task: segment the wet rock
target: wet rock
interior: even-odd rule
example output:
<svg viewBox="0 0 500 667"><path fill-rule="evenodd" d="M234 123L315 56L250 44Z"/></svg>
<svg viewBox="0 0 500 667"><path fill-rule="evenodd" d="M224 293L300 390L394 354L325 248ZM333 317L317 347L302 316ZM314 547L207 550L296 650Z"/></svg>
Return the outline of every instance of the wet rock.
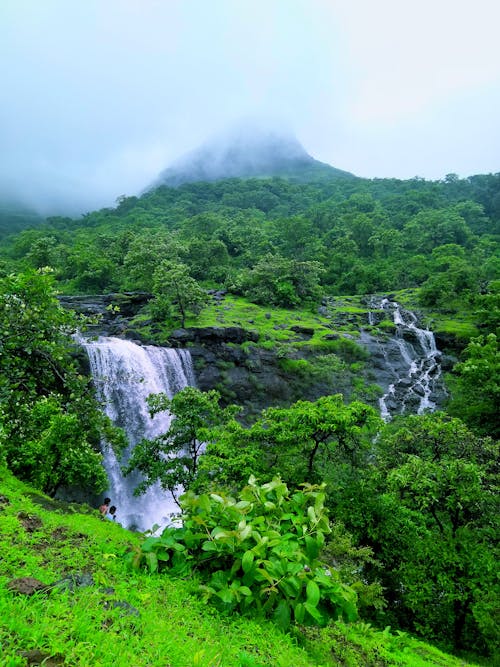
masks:
<svg viewBox="0 0 500 667"><path fill-rule="evenodd" d="M315 330L313 329L315 328L298 325L293 325L295 326L290 327L291 330L300 335L306 339L311 338L314 334Z"/></svg>
<svg viewBox="0 0 500 667"><path fill-rule="evenodd" d="M39 665L45 667L59 667L65 664L65 657L60 654L49 654L45 651L42 651L38 649L34 649L26 651L20 651L19 655L27 661L27 665L35 667Z"/></svg>
<svg viewBox="0 0 500 667"><path fill-rule="evenodd" d="M419 328L417 315L402 308L395 302L388 299L373 299L368 304L374 309L369 316L370 324L382 319L393 319L396 329L395 334L389 336L373 335L365 330L361 331L360 341L369 352L369 363L374 372L376 382L382 389L384 393L382 400L389 415L421 411L439 408L445 397L445 393L440 364L442 354L437 350L431 331Z"/></svg>
<svg viewBox="0 0 500 667"><path fill-rule="evenodd" d="M77 588L81 588L95 585L92 575L89 573L83 573L75 572L77 573L72 573L51 584L51 588L73 592Z"/></svg>
<svg viewBox="0 0 500 667"><path fill-rule="evenodd" d="M119 600L106 600L103 605L105 609L117 608L123 610L123 616L135 616L139 617L140 615L139 611L134 607L125 601Z"/></svg>
<svg viewBox="0 0 500 667"><path fill-rule="evenodd" d="M16 594L30 596L38 592L47 592L50 588L38 579L31 577L23 577L19 578L15 578L6 583L6 588Z"/></svg>
<svg viewBox="0 0 500 667"><path fill-rule="evenodd" d="M26 531L30 533L34 532L38 530L42 527L42 520L36 515L31 515L25 512L18 512L17 516Z"/></svg>
<svg viewBox="0 0 500 667"><path fill-rule="evenodd" d="M169 337L169 342L172 347L181 347L191 343L209 346L224 344L224 343L241 344L248 341L257 342L259 337L257 332L244 329L240 327L233 326L231 327L208 327L179 329L172 332Z"/></svg>

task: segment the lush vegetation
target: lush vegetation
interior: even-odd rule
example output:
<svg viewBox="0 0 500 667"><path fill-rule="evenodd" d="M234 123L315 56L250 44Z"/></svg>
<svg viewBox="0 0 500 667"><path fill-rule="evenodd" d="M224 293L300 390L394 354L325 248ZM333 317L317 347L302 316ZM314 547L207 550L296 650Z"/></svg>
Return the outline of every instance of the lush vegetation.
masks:
<svg viewBox="0 0 500 667"><path fill-rule="evenodd" d="M495 241L500 221L499 194L500 174L459 179L450 174L443 182L350 179L337 179L311 184L294 184L282 179L231 179L214 183L187 184L176 189L163 186L139 197L121 197L117 207L87 214L81 219L49 218L46 223L24 231L5 241L1 257L6 267L18 268L52 266L62 289L70 293L127 290L144 290L155 294L158 318L166 317L165 303L174 304L173 318L183 318L183 307L203 305L195 290L196 281L228 289L259 303L287 307L317 302L322 294L359 294L421 286L421 304L452 309L465 300L472 308L480 305L478 298L488 293L499 269ZM184 275L186 294L170 299L175 289L175 277Z"/></svg>
<svg viewBox="0 0 500 667"><path fill-rule="evenodd" d="M85 325L84 320L61 308L55 296L50 274L33 272L0 278L0 461L6 463L15 474L51 494L55 494L61 485L88 486L98 492L106 488L107 479L103 469L99 443L103 437L119 446L123 438L103 414L90 387L90 379L82 375L72 355L72 335Z"/></svg>
<svg viewBox="0 0 500 667"><path fill-rule="evenodd" d="M171 491L181 484L188 493L178 499L184 524L143 540L106 525L91 524L99 539L93 543L81 526L97 576L126 591L145 612L140 621L103 607L101 594L35 596L27 603L0 592L4 610L0 638L11 665L27 664L17 651L41 644L51 653L62 653L74 664L88 664L90 636L98 629L121 644L99 645L101 665L116 654L126 664L179 664L241 665L290 664L453 664L453 660L426 652L420 663L407 636L375 635L367 623L420 635L443 649L493 662L498 659L498 442L499 364L498 339L500 174L460 179L451 174L441 182L343 179L298 184L277 178L224 181L158 188L139 197L122 197L115 208L88 213L81 219L53 218L4 239L0 253L0 463L21 479L53 496L60 487L106 488L98 444L104 439L119 447L123 439L102 414L75 356L74 334L86 323L59 305L55 290L71 294L133 290L147 293L148 303L136 318L152 339L164 337L175 327L237 324L258 331L261 348L272 349L285 372L305 381L308 376L335 378L345 395L325 395L311 402L298 398L241 416L228 395L189 388L170 399L160 395L149 398L152 415L167 409L175 416L166 434L138 444L129 466L145 474L138 494L155 481ZM341 300L355 330L357 314L365 314L359 295L397 291L443 332L460 358L447 372L450 399L444 413L404 417L384 425L366 401L376 395L361 374L366 353L353 336L338 336L328 306ZM32 539L38 552L21 556L4 544L3 577L41 572L51 564L44 580L62 575L68 553L47 532L24 534L8 500L0 513L7 534L24 551ZM54 630L75 603L79 623L57 643ZM190 601L189 631L179 632L183 595ZM176 622L169 627L161 611L165 597L176 611ZM205 611L192 596L201 593L218 611ZM7 490L14 504L24 491L11 480ZM262 633L264 644L234 639L240 631L246 637ZM208 297L220 289L228 293L225 306ZM204 653L188 633L210 638ZM41 606L47 606L48 623L32 620ZM232 641L223 643L215 629L222 622ZM159 642L147 624L160 635L180 637ZM363 648L359 652L348 643L356 636ZM366 625L343 625L359 616ZM69 527L62 542L73 545ZM392 324L381 322L379 328L390 333ZM279 635L270 620L289 633ZM74 567L85 567L77 552ZM42 555L48 548L55 561Z"/></svg>
<svg viewBox="0 0 500 667"><path fill-rule="evenodd" d="M68 505L52 500L13 478L7 470L0 469L0 654L4 667L24 667L29 664L95 666L180 667L308 667L347 665L354 667L377 665L385 667L464 667L466 663L404 633L389 630L378 631L365 622L333 622L323 628L301 627L284 634L274 623L249 616L229 616L206 605L196 590L201 582L197 577L152 577L142 570L130 569L128 558L140 549L143 538L99 518L97 511L81 505ZM49 587L30 596L16 594L7 587L12 578L33 577Z"/></svg>
<svg viewBox="0 0 500 667"><path fill-rule="evenodd" d="M354 537L355 543L369 546L377 559L361 564L364 583L383 587L385 602L376 597L364 609L364 618L409 629L441 644L449 650L499 654L495 617L500 591L495 564L499 556L496 540L499 504L497 494L499 447L493 440L476 435L460 420L439 413L402 418L383 427L372 409L361 403L343 404L341 396L326 396L313 403L301 401L288 408L266 410L252 426L244 427L226 414L226 420L197 432L206 442L205 452L184 448L184 470L174 469L161 446L172 442L191 420L196 431L198 414L188 415L197 393L199 405L210 406L211 419L216 408L216 391L207 397L193 387L179 392L173 402L159 396L152 401L153 409L174 409L174 419L168 432L140 450L140 461L148 475L146 485L159 481L168 489L180 482L192 488L216 492L213 496L187 494L180 501L185 529L168 529L161 538L152 538L143 545L149 559L153 544L170 560L168 548L179 549L173 561L174 569L184 566L186 554L203 573L209 556L212 593L227 596L226 604L236 606L239 587L249 583L243 558L261 557L272 568L273 559L287 553L295 563L305 562L288 543L300 534L300 513L265 495L268 489L282 488L280 502L286 495L286 483L296 485L302 480L322 480L326 486L324 500L331 513ZM242 503L226 499L216 486L235 491L245 485L245 476L252 472L264 480L270 470L281 475L280 482L262 486L261 504L274 518L276 510L294 526L280 529L274 523L266 540L273 556L261 553L262 515L245 516L256 485L241 495ZM289 619L300 592L286 587L298 572L284 564L273 570L275 579L259 579L260 592L272 590L283 599L282 613ZM332 571L339 577L345 555L337 544L326 545L325 551L338 548ZM301 511L305 520L320 520L320 506ZM301 551L317 558L323 540ZM158 563L143 557L150 570L157 570ZM250 590L243 599L249 605L254 593ZM357 579L351 569L349 584ZM306 526L302 533L304 541L309 534ZM251 541L255 529L259 539ZM356 597L349 601L356 608ZM321 624L321 616L312 619Z"/></svg>

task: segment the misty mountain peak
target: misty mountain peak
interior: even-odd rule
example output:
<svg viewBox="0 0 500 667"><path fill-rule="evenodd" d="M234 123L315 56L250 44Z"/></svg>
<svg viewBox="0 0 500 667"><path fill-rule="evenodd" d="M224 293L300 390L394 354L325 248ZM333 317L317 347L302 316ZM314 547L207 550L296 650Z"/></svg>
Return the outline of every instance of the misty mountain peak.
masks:
<svg viewBox="0 0 500 667"><path fill-rule="evenodd" d="M161 185L177 186L183 183L202 181L213 181L226 178L243 178L279 176L293 178L299 180L314 180L312 173L318 169L345 175L351 175L317 161L310 156L292 132L280 128L266 129L258 126L245 124L220 135L196 149L183 156L162 172L153 187Z"/></svg>

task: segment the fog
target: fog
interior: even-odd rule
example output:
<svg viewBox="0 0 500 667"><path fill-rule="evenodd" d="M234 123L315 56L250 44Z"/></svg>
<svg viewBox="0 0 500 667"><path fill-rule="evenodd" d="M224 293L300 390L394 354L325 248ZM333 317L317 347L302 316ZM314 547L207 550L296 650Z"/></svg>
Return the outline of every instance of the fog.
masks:
<svg viewBox="0 0 500 667"><path fill-rule="evenodd" d="M258 126L289 127L310 156L360 176L439 179L452 171L462 176L499 171L500 139L500 42L495 34L500 23L500 7L496 0L478 0L473 4L439 0L405 3L398 0L230 0L2 0L0 7L0 60L2 67L0 118L0 200L18 200L44 213L66 212L75 214L114 204L117 197L139 193L170 165L214 136L221 136L243 118L257 119Z"/></svg>

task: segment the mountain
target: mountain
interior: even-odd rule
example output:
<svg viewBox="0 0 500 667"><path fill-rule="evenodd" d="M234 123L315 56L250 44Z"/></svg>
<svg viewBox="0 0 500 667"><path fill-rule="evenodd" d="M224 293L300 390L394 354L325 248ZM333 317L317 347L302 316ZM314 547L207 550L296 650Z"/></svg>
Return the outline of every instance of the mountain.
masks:
<svg viewBox="0 0 500 667"><path fill-rule="evenodd" d="M303 147L293 134L279 129L265 130L245 125L224 135L219 136L196 149L184 155L163 171L149 189L164 185L175 187L185 183L201 181L214 181L226 178L260 178L278 176L298 182L322 181L333 178L356 178L353 174L333 167L314 159Z"/></svg>
<svg viewBox="0 0 500 667"><path fill-rule="evenodd" d="M44 219L41 215L21 203L8 200L4 200L0 199L0 238L4 237L10 234L18 233L23 229L29 227L33 227L41 223Z"/></svg>

